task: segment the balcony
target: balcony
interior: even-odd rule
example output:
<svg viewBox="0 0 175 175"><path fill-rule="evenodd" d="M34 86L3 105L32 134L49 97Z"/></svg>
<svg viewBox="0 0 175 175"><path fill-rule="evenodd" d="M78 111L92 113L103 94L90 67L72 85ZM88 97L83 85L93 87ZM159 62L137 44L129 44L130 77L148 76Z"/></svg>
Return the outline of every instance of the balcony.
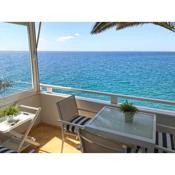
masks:
<svg viewBox="0 0 175 175"><path fill-rule="evenodd" d="M78 96L76 98L79 110L81 115L85 115L89 117L94 117L99 110L106 106L111 106L118 107L120 103L117 103L117 99L121 98L139 100L146 102L150 102L170 105L174 106L175 102L163 100L138 97L119 94L114 94L110 93L79 89L57 86L41 84L41 92L36 94L30 93L29 92L25 95L20 95L18 94L10 98L13 102L15 101L19 104L38 107L40 106L42 109L39 118L31 132L30 135L36 138L36 140L42 145L38 148L34 147L30 147L23 152L27 152L33 149L37 152L44 153L44 152L51 153L56 153L60 152L61 144L61 131L59 125L57 121L59 117L56 106L56 102L64 98L70 96L66 92L67 90L75 92L87 93L99 95L103 95L107 96L112 100L108 101ZM156 114L157 120L157 125L166 127L171 130L175 130L175 121L174 119L175 115L174 111L152 108L141 106L137 106L139 110L147 113ZM66 143L64 149L64 153L77 153L81 152L77 148L78 141L73 137L68 136L66 139ZM65 91L65 93L58 93L52 92L56 89L60 89Z"/></svg>
<svg viewBox="0 0 175 175"><path fill-rule="evenodd" d="M60 152L61 144L61 132L60 127L58 122L59 116L56 106L56 102L69 96L69 94L76 94L76 99L79 111L81 115L84 115L92 118L105 106L119 107L122 98L124 99L142 102L143 105L136 105L139 111L148 113L152 114L156 114L156 125L161 127L165 127L175 133L175 111L168 109L170 108L162 109L158 109L156 104L160 104L164 107L168 106L175 110L175 102L166 100L140 97L121 94L117 94L113 93L96 91L59 86L55 85L43 84L39 81L39 75L37 57L37 43L35 31L35 27L33 23L26 23L21 25L26 25L28 29L29 41L31 58L32 76L32 89L25 91L12 95L5 97L2 105L0 106L5 106L14 103L30 106L37 107L41 107L41 112L38 119L35 123L35 125L30 134L32 136L36 138L41 145L39 148L31 147L30 150L34 148L36 152L46 152L50 153L55 152ZM76 153L80 152L77 148L78 141L72 137L67 137L64 152L69 153ZM104 96L107 100L103 100L99 98L100 96ZM4 138L0 134L0 140ZM145 106L144 103L149 103L149 105ZM28 149L23 151L28 153ZM25 128L18 128L22 130Z"/></svg>

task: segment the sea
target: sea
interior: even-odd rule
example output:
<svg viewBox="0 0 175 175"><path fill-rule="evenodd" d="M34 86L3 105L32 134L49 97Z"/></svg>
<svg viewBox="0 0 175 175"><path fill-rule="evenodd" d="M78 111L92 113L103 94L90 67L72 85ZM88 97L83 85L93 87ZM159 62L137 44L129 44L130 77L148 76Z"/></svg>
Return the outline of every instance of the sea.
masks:
<svg viewBox="0 0 175 175"><path fill-rule="evenodd" d="M65 86L105 92L109 92L135 96L155 98L175 101L175 52L70 52L48 51L41 51L38 53L39 75L40 81L41 83ZM0 79L7 79L13 81L13 85L0 95L8 95L32 88L31 70L30 61L30 54L26 51L0 51ZM167 105L144 102L133 100L129 100L129 102L134 104L163 109L175 110L175 107ZM72 92L70 91L55 90L55 93L66 93L103 100L110 100L110 98L105 96ZM119 99L119 102L123 102L127 99Z"/></svg>

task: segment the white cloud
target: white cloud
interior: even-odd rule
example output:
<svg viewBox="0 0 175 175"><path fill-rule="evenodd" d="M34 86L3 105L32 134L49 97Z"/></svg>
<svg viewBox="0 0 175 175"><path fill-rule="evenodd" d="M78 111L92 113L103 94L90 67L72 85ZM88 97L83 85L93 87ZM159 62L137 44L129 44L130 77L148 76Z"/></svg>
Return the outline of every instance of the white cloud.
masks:
<svg viewBox="0 0 175 175"><path fill-rule="evenodd" d="M80 34L79 33L75 33L74 36L80 36Z"/></svg>
<svg viewBox="0 0 175 175"><path fill-rule="evenodd" d="M61 42L63 42L74 39L80 36L80 34L78 33L74 33L76 34L64 36L60 36L60 37L56 39L56 41Z"/></svg>
<svg viewBox="0 0 175 175"><path fill-rule="evenodd" d="M75 37L70 35L68 36L62 36L57 39L57 41L62 42L76 38Z"/></svg>

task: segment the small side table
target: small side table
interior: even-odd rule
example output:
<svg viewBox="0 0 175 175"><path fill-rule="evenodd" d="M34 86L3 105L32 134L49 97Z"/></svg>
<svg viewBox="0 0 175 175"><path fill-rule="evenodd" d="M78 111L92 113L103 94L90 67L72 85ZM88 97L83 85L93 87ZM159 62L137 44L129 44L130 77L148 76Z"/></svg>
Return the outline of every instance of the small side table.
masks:
<svg viewBox="0 0 175 175"><path fill-rule="evenodd" d="M10 149L15 150L19 152L23 151L26 148L32 144L32 145L39 146L40 144L35 141L35 138L31 137L28 136L28 135L34 124L41 110L40 106L39 108L38 108L21 105L19 107L24 109L28 109L33 110L36 112L34 113L22 112L18 115L13 118L18 122L14 123L9 123L8 120L6 120L0 123L0 133L5 134L10 134L11 136L10 138L1 144L1 145ZM29 122L29 124L24 134L19 133L15 131L16 128L23 125L28 122Z"/></svg>

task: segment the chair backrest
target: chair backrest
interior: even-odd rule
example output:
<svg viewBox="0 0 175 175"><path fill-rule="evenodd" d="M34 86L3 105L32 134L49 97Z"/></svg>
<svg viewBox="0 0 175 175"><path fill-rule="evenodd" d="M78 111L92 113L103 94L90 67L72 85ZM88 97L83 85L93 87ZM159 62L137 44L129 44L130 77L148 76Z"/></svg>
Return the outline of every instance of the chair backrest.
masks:
<svg viewBox="0 0 175 175"><path fill-rule="evenodd" d="M109 140L110 139L104 137L100 135L94 134L93 131L88 130L90 129L83 128L79 128L79 134L81 145L81 151L84 153L121 153L126 152L126 147L121 143L115 141Z"/></svg>
<svg viewBox="0 0 175 175"><path fill-rule="evenodd" d="M78 114L78 110L77 105L75 98L75 97L76 96L72 95L68 97L62 100L61 100L56 103L59 115L61 120L68 121L69 121L76 116L80 115Z"/></svg>

